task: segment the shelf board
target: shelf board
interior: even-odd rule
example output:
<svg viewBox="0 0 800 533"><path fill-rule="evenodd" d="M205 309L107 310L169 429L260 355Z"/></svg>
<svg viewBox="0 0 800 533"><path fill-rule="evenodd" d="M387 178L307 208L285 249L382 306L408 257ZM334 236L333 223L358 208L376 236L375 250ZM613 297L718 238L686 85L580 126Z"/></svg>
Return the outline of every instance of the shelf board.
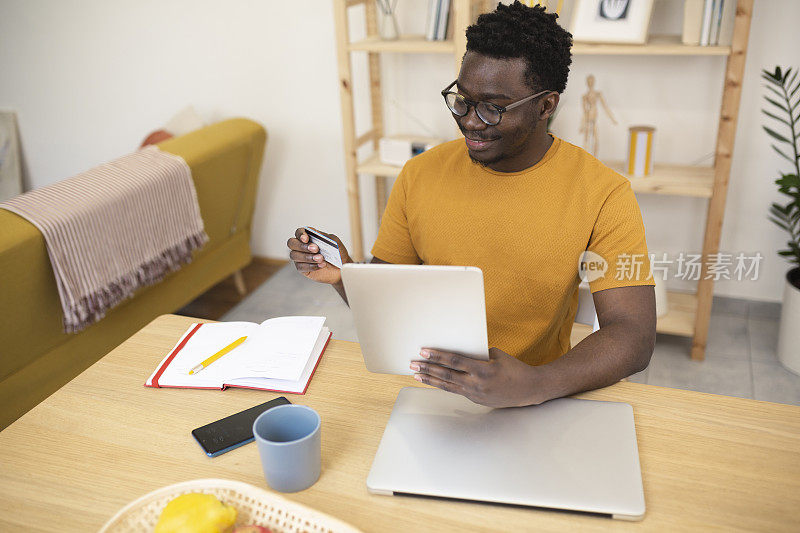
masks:
<svg viewBox="0 0 800 533"><path fill-rule="evenodd" d="M687 45L682 44L680 36L676 35L668 35L664 36L650 36L647 43L643 45L632 44L588 43L575 42L571 50L574 55L681 55L704 56L728 56L731 52L731 46L709 46Z"/></svg>
<svg viewBox="0 0 800 533"><path fill-rule="evenodd" d="M575 346L587 337L592 333L592 328L591 326L575 322L571 331L570 341L573 348Z"/></svg>
<svg viewBox="0 0 800 533"><path fill-rule="evenodd" d="M657 319L657 332L688 337L694 337L695 320L697 307L697 297L695 293L690 293L671 291L667 291L668 311L665 315Z"/></svg>
<svg viewBox="0 0 800 533"><path fill-rule="evenodd" d="M627 174L627 163L610 161L604 163L630 180L633 190L641 193L686 196L708 198L712 196L714 177L714 167L655 164L651 175L646 177L635 177Z"/></svg>
<svg viewBox="0 0 800 533"><path fill-rule="evenodd" d="M655 165L653 174L647 177L639 178L630 176L624 171L625 163L621 162L610 162L606 165L630 179L634 191L642 193L685 196L710 198L712 194L714 171L713 167L700 167L669 165ZM372 155L357 166L357 172L361 174L370 174L378 176L396 177L402 168L381 163L376 155Z"/></svg>
<svg viewBox="0 0 800 533"><path fill-rule="evenodd" d="M379 159L377 155L373 155L357 165L356 170L358 174L370 174L378 176L397 177L403 167L399 167L382 163Z"/></svg>
<svg viewBox="0 0 800 533"><path fill-rule="evenodd" d="M423 35L404 35L396 40L383 40L377 37L371 37L358 41L349 44L349 51L387 52L400 53L436 53L451 54L455 53L455 45L452 40L442 41L427 41Z"/></svg>
<svg viewBox="0 0 800 533"><path fill-rule="evenodd" d="M693 337L697 304L696 294L672 291L668 291L667 297L669 308L668 313L657 319L656 332L687 337ZM571 335L572 347L591 333L591 327L580 323L574 323Z"/></svg>
<svg viewBox="0 0 800 533"><path fill-rule="evenodd" d="M572 49L573 55L679 55L702 56L726 56L730 54L731 46L707 46L685 45L681 43L680 36L673 36L651 36L646 44L642 45L633 44L589 43L574 42ZM349 51L385 52L400 53L418 53L451 54L455 52L455 46L452 40L440 41L427 41L423 35L404 35L396 40L383 40L378 37L371 37L348 44Z"/></svg>

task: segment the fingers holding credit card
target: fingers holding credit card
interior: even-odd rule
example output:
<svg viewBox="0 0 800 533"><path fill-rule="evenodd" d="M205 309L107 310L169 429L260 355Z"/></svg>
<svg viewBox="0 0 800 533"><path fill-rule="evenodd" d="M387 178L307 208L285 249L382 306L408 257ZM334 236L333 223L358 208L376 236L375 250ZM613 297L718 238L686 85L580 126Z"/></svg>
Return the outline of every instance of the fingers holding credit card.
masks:
<svg viewBox="0 0 800 533"><path fill-rule="evenodd" d="M310 279L324 283L334 284L341 281L340 267L345 263L352 262L346 249L336 235L325 233L310 227L302 227L295 230L295 236L287 241L287 245L290 250L290 258L299 272Z"/></svg>

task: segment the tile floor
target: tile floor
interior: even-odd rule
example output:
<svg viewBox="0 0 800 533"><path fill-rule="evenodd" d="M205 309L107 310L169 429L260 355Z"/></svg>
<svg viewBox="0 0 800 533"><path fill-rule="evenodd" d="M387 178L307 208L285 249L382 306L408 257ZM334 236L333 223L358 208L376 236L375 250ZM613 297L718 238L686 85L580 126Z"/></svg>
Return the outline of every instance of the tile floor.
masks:
<svg viewBox="0 0 800 533"><path fill-rule="evenodd" d="M636 382L767 401L800 405L800 377L781 366L776 354L780 309L780 304L719 297L715 297L712 313L705 361L693 361L687 357L691 344L691 339L676 336L659 334L649 368L629 378Z"/></svg>
<svg viewBox="0 0 800 533"><path fill-rule="evenodd" d="M800 405L800 377L785 369L777 359L776 350L780 309L781 304L715 297L705 361L692 361L689 357L691 339L675 336L659 334L649 368L629 379L642 383L767 401ZM292 265L287 265L271 277L243 301L222 317L222 320L242 320L258 322L270 317L290 315L315 314L327 316L326 323L334 333L334 338L356 341L356 334L348 308L332 288L311 282L297 273Z"/></svg>

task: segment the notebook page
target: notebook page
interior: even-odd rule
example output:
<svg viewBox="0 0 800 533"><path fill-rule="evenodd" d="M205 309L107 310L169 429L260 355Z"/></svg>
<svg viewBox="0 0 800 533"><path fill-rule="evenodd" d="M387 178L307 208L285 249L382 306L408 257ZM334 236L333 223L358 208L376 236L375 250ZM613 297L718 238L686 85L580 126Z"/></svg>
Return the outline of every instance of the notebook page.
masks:
<svg viewBox="0 0 800 533"><path fill-rule="evenodd" d="M224 357L203 371L213 370L216 375L224 378L225 383L237 378L253 377L295 381L299 379L311 356L324 324L325 317L296 316L298 317L282 317L266 320L249 335L247 340L229 355Z"/></svg>
<svg viewBox="0 0 800 533"><path fill-rule="evenodd" d="M226 384L232 386L249 387L291 393L301 393L305 390L306 386L329 339L330 331L327 327L323 327L321 331L311 357L309 357L306 366L303 370L299 379L295 381L264 378L244 378L224 381Z"/></svg>
<svg viewBox="0 0 800 533"><path fill-rule="evenodd" d="M191 369L209 357L230 344L238 338L252 334L259 326L248 322L228 322L224 323L207 323L203 324L176 355L159 379L159 384L163 386L194 387L222 387L223 381L219 375L211 370L222 361L234 354L238 350L234 350L203 370L193 375L187 374ZM150 382L153 376L147 381Z"/></svg>

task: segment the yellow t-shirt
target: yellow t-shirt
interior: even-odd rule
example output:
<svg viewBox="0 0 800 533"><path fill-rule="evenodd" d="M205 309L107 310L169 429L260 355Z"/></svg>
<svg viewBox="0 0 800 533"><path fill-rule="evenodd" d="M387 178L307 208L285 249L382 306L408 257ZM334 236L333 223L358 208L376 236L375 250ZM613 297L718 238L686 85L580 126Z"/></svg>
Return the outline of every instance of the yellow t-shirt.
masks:
<svg viewBox="0 0 800 533"><path fill-rule="evenodd" d="M580 258L586 249L600 255L608 264L606 275L589 283L592 292L617 287L653 284L641 214L629 181L580 148L555 137L550 148L537 165L513 174L497 172L470 161L463 139L445 143L409 160L394 184L372 253L378 259L397 264L417 264L475 266L483 270L489 346L495 346L529 364L546 364L570 350L570 334L577 308Z"/></svg>

